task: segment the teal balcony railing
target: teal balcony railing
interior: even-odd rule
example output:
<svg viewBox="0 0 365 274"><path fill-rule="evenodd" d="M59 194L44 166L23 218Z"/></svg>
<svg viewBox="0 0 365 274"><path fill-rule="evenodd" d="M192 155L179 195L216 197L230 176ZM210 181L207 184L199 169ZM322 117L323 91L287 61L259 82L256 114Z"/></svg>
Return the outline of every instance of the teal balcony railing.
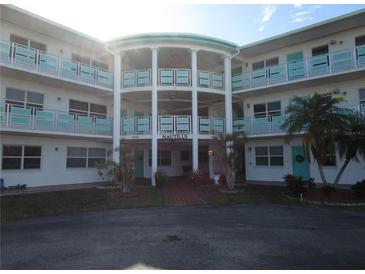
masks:
<svg viewBox="0 0 365 274"><path fill-rule="evenodd" d="M158 70L159 76L158 80L159 78L158 84L161 86L191 86L191 76L190 69L179 69L161 68Z"/></svg>
<svg viewBox="0 0 365 274"><path fill-rule="evenodd" d="M301 60L297 60L290 63L273 66L248 72L240 73L232 75L232 91L245 90L253 88L263 87L283 83L287 83L294 80L311 78L340 72L344 72L355 69L361 69L365 68L365 46L361 46L356 48L334 52Z"/></svg>
<svg viewBox="0 0 365 274"><path fill-rule="evenodd" d="M136 87L151 86L151 70L149 69L144 69L146 70L128 71L122 72L122 87L127 88Z"/></svg>
<svg viewBox="0 0 365 274"><path fill-rule="evenodd" d="M21 130L32 131L60 132L64 133L81 134L104 136L112 136L113 121L112 119L92 117L73 114L66 112L43 109L29 108L25 108L20 106L3 103L0 103L0 126L4 129L8 128Z"/></svg>
<svg viewBox="0 0 365 274"><path fill-rule="evenodd" d="M151 116L136 116L134 117L122 117L121 120L121 135L147 135L151 134Z"/></svg>
<svg viewBox="0 0 365 274"><path fill-rule="evenodd" d="M249 136L255 135L270 134L285 134L285 130L281 129L281 127L285 120L286 116L283 114L278 114L274 115L260 117L236 118L233 119L233 132L238 133L243 133ZM341 106L333 110L347 114L351 114L356 112L361 114L365 116L365 103L353 106Z"/></svg>
<svg viewBox="0 0 365 274"><path fill-rule="evenodd" d="M111 72L107 71L71 60L67 59L38 50L31 48L25 47L22 45L3 40L0 40L0 63L4 63L16 67L32 70L43 74L47 74L58 77L102 87L112 88L113 84L113 76Z"/></svg>
<svg viewBox="0 0 365 274"><path fill-rule="evenodd" d="M198 71L198 83L197 83L199 87L208 88L217 89L221 90L224 89L224 74L214 72L202 71Z"/></svg>
<svg viewBox="0 0 365 274"><path fill-rule="evenodd" d="M217 135L226 133L225 132L225 119L223 118L202 117L201 117L199 117L199 133L202 134Z"/></svg>

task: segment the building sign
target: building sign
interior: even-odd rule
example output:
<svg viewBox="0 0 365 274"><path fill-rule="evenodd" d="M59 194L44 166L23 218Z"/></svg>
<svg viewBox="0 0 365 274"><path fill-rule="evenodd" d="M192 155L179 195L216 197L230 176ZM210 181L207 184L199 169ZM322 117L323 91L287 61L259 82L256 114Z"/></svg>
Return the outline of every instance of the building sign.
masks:
<svg viewBox="0 0 365 274"><path fill-rule="evenodd" d="M171 140L184 140L188 139L188 134L182 133L166 133L162 135L162 139Z"/></svg>

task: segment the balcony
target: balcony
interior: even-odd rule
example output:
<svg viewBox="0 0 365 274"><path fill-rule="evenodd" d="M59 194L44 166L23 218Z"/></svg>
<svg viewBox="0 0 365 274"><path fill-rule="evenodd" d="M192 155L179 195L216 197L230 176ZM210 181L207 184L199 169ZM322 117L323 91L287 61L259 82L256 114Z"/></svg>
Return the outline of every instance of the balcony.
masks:
<svg viewBox="0 0 365 274"><path fill-rule="evenodd" d="M27 108L17 106L3 103L0 103L0 127L2 130L7 129L12 129L12 131L37 132L72 134L103 136L112 137L113 120L111 119L98 118L73 114L66 112L56 111L43 109Z"/></svg>
<svg viewBox="0 0 365 274"><path fill-rule="evenodd" d="M237 118L233 119L233 133L243 133L249 136L272 135L282 135L286 134L286 130L280 129L286 118L286 116L284 115L272 115L268 117L259 117ZM362 104L354 106L344 107L337 108L336 111L340 111L344 113L349 113L358 112L365 116L365 104Z"/></svg>
<svg viewBox="0 0 365 274"><path fill-rule="evenodd" d="M192 132L192 121L190 115L159 115L158 118L158 135L169 134L186 134L190 135ZM121 136L129 136L133 135L138 136L145 136L151 135L151 116L137 116L133 117L122 117L121 122ZM199 134L204 135L217 135L225 132L225 119L221 118L203 117L198 117L199 123Z"/></svg>
<svg viewBox="0 0 365 274"><path fill-rule="evenodd" d="M158 68L158 86L169 86L192 87L191 78L191 70L183 68L176 69L168 68ZM152 85L151 78L151 69L144 69L146 70L126 71L122 73L122 88L131 88L151 86ZM223 90L224 88L224 74L214 72L202 71L198 71L198 75L197 82L198 87L210 89Z"/></svg>
<svg viewBox="0 0 365 274"><path fill-rule="evenodd" d="M45 52L7 41L0 40L0 63L9 65L13 67L25 69L44 74L57 77L64 79L101 87L106 88L112 88L113 84L113 77L111 72L107 71L84 64L54 55Z"/></svg>
<svg viewBox="0 0 365 274"><path fill-rule="evenodd" d="M307 79L349 71L356 69L365 69L365 46L361 46L353 49L344 50L323 55L312 57L308 59L300 60L291 63L287 63L243 73L236 74L232 76L232 91L242 90L246 90L255 88L272 86L277 84L286 83L296 80Z"/></svg>

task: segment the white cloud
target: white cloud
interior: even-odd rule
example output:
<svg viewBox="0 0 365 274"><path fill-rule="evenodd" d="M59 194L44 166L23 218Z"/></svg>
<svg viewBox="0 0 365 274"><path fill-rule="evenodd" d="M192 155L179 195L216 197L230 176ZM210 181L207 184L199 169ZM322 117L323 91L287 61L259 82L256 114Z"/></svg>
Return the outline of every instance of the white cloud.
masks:
<svg viewBox="0 0 365 274"><path fill-rule="evenodd" d="M262 13L261 24L258 30L260 32L261 32L265 29L264 28L265 23L269 22L274 14L277 10L277 7L273 5L266 5L262 8L261 15Z"/></svg>
<svg viewBox="0 0 365 274"><path fill-rule="evenodd" d="M311 21L314 19L312 15L312 13L313 13L321 7L320 5L313 5L315 6L311 6L305 10L301 11L295 11L295 10L291 12L291 22L294 23L299 23L307 21Z"/></svg>
<svg viewBox="0 0 365 274"><path fill-rule="evenodd" d="M301 8L302 4L294 4L294 8Z"/></svg>

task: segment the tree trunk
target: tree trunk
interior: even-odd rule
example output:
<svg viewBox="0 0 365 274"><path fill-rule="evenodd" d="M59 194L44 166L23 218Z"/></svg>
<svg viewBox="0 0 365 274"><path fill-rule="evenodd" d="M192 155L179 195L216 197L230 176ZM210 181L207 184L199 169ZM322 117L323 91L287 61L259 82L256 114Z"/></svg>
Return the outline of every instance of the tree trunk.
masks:
<svg viewBox="0 0 365 274"><path fill-rule="evenodd" d="M317 160L318 167L321 179L323 184L325 185L329 184L328 183L325 176L323 171L323 167L321 163L320 164L319 160Z"/></svg>
<svg viewBox="0 0 365 274"><path fill-rule="evenodd" d="M337 185L343 173L348 165L350 161L350 159L346 159L344 163L338 173L335 179L334 184Z"/></svg>

